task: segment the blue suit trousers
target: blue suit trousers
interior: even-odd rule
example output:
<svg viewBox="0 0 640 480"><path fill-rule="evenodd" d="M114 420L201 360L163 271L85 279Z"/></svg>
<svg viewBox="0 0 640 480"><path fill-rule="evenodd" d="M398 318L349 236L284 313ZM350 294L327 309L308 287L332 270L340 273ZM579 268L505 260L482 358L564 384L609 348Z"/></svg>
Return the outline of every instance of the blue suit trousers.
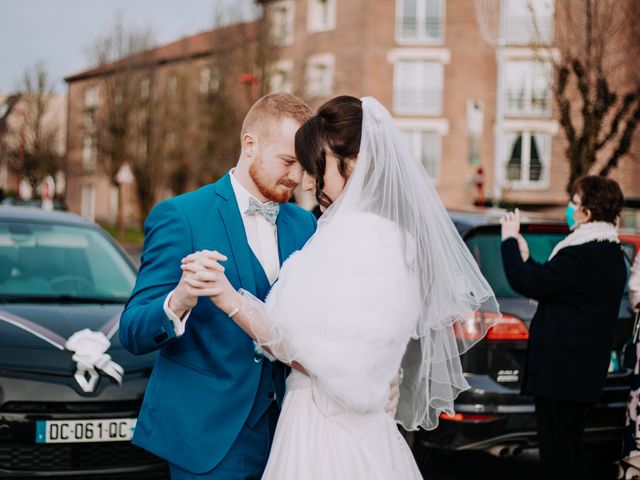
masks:
<svg viewBox="0 0 640 480"><path fill-rule="evenodd" d="M245 424L229 451L219 464L212 470L203 474L195 474L182 469L173 464L169 464L171 480L259 480L266 466L276 427L279 411L278 405L274 402L253 428Z"/></svg>

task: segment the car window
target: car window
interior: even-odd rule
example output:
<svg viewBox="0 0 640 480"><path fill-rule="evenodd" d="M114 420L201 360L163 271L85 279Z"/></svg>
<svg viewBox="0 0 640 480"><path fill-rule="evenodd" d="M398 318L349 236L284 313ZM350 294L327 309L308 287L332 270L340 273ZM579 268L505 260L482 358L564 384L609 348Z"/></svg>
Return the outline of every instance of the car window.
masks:
<svg viewBox="0 0 640 480"><path fill-rule="evenodd" d="M520 295L511 289L504 272L501 253L501 235L497 232L478 232L467 238L466 242L482 272L497 296L502 297L519 297ZM525 233L524 236L528 243L531 257L538 262L546 262L556 244L565 237L566 233L556 233L536 232L534 233Z"/></svg>
<svg viewBox="0 0 640 480"><path fill-rule="evenodd" d="M133 287L135 279L135 273L122 255L100 231L90 227L19 222L0 221L0 298L8 296L55 296L92 297L126 301Z"/></svg>

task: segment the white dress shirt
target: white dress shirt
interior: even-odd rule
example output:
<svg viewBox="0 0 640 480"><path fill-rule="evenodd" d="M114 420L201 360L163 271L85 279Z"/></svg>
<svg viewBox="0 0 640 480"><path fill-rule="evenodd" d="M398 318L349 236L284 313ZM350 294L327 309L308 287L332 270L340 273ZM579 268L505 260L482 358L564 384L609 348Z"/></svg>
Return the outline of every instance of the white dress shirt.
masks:
<svg viewBox="0 0 640 480"><path fill-rule="evenodd" d="M273 284L278 277L280 266L277 236L277 227L260 215L247 215L243 212L247 210L249 203L249 198L253 197L258 203L262 203L250 194L236 179L232 169L230 176L232 186L242 218L249 246L259 261L270 283ZM181 336L184 332L187 320L191 311L187 311L182 321L168 306L173 290L167 296L164 302L164 312L172 322L176 336Z"/></svg>

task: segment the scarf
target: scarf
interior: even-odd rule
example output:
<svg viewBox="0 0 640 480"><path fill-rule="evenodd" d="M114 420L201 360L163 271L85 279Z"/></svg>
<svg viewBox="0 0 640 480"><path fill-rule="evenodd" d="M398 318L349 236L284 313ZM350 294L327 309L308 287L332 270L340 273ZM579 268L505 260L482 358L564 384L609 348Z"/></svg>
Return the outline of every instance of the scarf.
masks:
<svg viewBox="0 0 640 480"><path fill-rule="evenodd" d="M590 222L579 225L576 229L556 245L549 258L550 261L561 249L568 247L580 245L594 241L606 241L615 243L619 243L618 231L615 225L607 222L597 221L599 222Z"/></svg>

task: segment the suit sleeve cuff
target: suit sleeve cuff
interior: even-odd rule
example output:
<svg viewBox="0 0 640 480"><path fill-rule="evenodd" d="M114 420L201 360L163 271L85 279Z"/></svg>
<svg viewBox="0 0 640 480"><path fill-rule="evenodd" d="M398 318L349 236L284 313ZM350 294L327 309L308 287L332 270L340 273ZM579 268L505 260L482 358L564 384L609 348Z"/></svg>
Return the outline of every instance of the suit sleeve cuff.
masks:
<svg viewBox="0 0 640 480"><path fill-rule="evenodd" d="M183 335L186 327L186 324L192 310L188 310L185 314L183 319L180 319L169 307L169 302L174 292L172 289L165 299L163 306L164 311L167 317L171 320L176 337L179 337Z"/></svg>

